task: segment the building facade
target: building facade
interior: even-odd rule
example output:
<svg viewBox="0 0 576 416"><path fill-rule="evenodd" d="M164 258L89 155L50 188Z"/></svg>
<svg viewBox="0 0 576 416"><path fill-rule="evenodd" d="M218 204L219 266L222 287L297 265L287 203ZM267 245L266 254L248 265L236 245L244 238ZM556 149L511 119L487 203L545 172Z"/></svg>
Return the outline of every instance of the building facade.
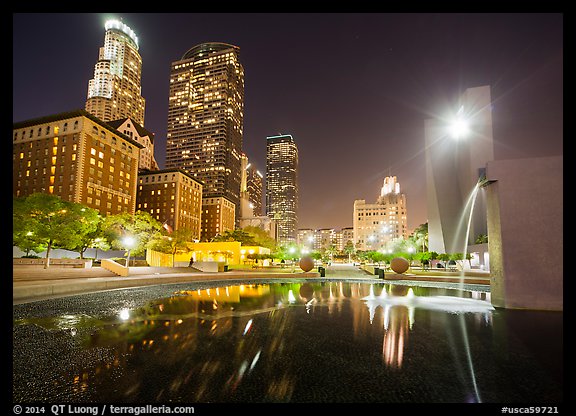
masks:
<svg viewBox="0 0 576 416"><path fill-rule="evenodd" d="M334 247L337 251L342 252L348 240L353 242L353 227L347 227L340 230L332 229L334 228L314 229L298 229L297 234L297 245L310 251L319 251Z"/></svg>
<svg viewBox="0 0 576 416"><path fill-rule="evenodd" d="M276 221L278 230L277 241L282 244L295 243L297 238L298 218L298 149L292 135L267 136L266 177L266 215Z"/></svg>
<svg viewBox="0 0 576 416"><path fill-rule="evenodd" d="M391 243L396 239L404 239L408 238L406 196L400 192L400 186L395 176L390 176L385 178L381 192L375 203L371 204L367 204L365 200L358 200L354 201L353 219L353 240L356 250L369 251L375 250L380 251L389 249Z"/></svg>
<svg viewBox="0 0 576 416"><path fill-rule="evenodd" d="M187 229L191 231L193 239L199 241L201 237L202 191L202 184L181 169L164 169L153 171L140 171L138 177L137 200L137 210L149 212L151 216L163 223L164 228L169 232L181 229Z"/></svg>
<svg viewBox="0 0 576 416"><path fill-rule="evenodd" d="M253 214L256 217L263 215L263 206L262 202L263 194L262 192L263 188L263 175L254 165L250 163L246 169L247 179L247 187L246 187L249 197L250 203L252 204Z"/></svg>
<svg viewBox="0 0 576 416"><path fill-rule="evenodd" d="M225 197L234 204L239 211L240 193L244 97L244 70L239 58L239 48L225 43L205 43L193 47L184 54L181 59L171 64L168 114L166 156L166 168L181 168L199 180L204 184L203 192L205 197Z"/></svg>
<svg viewBox="0 0 576 416"><path fill-rule="evenodd" d="M484 175L486 164L494 159L494 152L491 107L491 94L489 85L467 89L461 96L453 120L448 121L432 119L425 120L425 154L426 164L429 250L444 253L463 252L466 245L473 244L479 234L487 235L486 200L483 188L477 194L468 242L465 241L465 233L462 218L469 210L468 201L479 179ZM467 127L459 129L461 134L453 130L454 126Z"/></svg>
<svg viewBox="0 0 576 416"><path fill-rule="evenodd" d="M338 238L338 240L340 245L338 246L338 250L343 251L347 244L350 242L354 245L354 228L352 227L345 227L340 230L339 233L342 236Z"/></svg>
<svg viewBox="0 0 576 416"><path fill-rule="evenodd" d="M315 251L315 242L316 238L314 229L306 228L304 229L298 229L297 232L296 244L301 247L306 249L309 251Z"/></svg>
<svg viewBox="0 0 576 416"><path fill-rule="evenodd" d="M201 241L209 241L216 236L221 235L226 231L233 231L235 228L235 214L236 208L233 202L225 197L202 197L202 218Z"/></svg>
<svg viewBox="0 0 576 416"><path fill-rule="evenodd" d="M139 150L143 147L140 143L123 134L83 109L70 112L57 114L13 124L13 195L18 197L40 192L57 195L66 200L83 204L99 211L102 215L116 214L122 212L134 213L136 204L136 189L138 174Z"/></svg>
<svg viewBox="0 0 576 416"><path fill-rule="evenodd" d="M115 20L110 20L105 23L105 33L104 46L100 47L98 60L95 66L93 79L89 80L87 99L85 106L85 110L104 121L110 121L130 117L142 126L144 125L145 101L141 94L141 81L142 59L138 51L139 47L137 37L133 30L122 22Z"/></svg>
<svg viewBox="0 0 576 416"><path fill-rule="evenodd" d="M114 120L107 123L122 133L135 140L144 146L140 151L139 167L139 171L146 170L158 170L159 167L154 156L154 135L132 119L133 118L123 118L125 119Z"/></svg>

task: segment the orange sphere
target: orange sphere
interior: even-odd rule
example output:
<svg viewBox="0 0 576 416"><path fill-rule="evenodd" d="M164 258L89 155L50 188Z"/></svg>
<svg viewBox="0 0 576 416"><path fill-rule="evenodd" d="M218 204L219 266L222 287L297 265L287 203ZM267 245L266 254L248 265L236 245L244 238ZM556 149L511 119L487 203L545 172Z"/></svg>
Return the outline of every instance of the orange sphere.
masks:
<svg viewBox="0 0 576 416"><path fill-rule="evenodd" d="M391 260L390 266L393 271L398 274L401 274L407 271L409 267L409 263L408 260L402 257L397 257Z"/></svg>
<svg viewBox="0 0 576 416"><path fill-rule="evenodd" d="M314 267L314 262L312 258L310 257L302 257L299 262L299 266L304 272L308 272L312 270Z"/></svg>

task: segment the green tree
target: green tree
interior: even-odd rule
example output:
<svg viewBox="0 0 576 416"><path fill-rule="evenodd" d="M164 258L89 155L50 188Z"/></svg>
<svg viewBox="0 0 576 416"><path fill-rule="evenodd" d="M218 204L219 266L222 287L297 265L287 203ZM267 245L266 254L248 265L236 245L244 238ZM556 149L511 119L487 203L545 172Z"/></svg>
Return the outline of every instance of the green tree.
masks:
<svg viewBox="0 0 576 416"><path fill-rule="evenodd" d="M32 229L32 228L24 215L24 210L25 198L13 198L13 244L26 253L26 257L29 256L31 251L38 253L46 249L46 247L43 240L39 239Z"/></svg>
<svg viewBox="0 0 576 416"><path fill-rule="evenodd" d="M411 235L412 240L414 244L421 252L425 252L428 246L428 222L420 225L415 229Z"/></svg>
<svg viewBox="0 0 576 416"><path fill-rule="evenodd" d="M232 242L236 241L241 243L241 245L249 246L253 246L257 245L253 235L241 229L237 229L232 231L227 230L222 234L214 237L212 241L217 242Z"/></svg>
<svg viewBox="0 0 576 416"><path fill-rule="evenodd" d="M89 248L97 246L102 247L102 242L96 240L101 237L102 231L101 227L102 219L97 210L78 204L74 205L74 209L80 210L77 213L79 217L79 225L80 233L75 245L70 248L72 250L80 253L80 258L83 259L85 251Z"/></svg>
<svg viewBox="0 0 576 416"><path fill-rule="evenodd" d="M167 254L171 254L172 258L172 267L175 267L175 258L176 254L183 254L192 251L190 244L193 240L192 231L184 228L182 229L178 229L167 235L163 235L155 234L148 243L147 248Z"/></svg>
<svg viewBox="0 0 576 416"><path fill-rule="evenodd" d="M162 224L147 212L137 211L133 215L126 212L105 217L102 226L105 237L113 249L122 250L126 249L124 238L131 237L135 239L135 245L130 251L136 256L143 255L150 244L155 244L154 241L162 236Z"/></svg>
<svg viewBox="0 0 576 416"><path fill-rule="evenodd" d="M460 253L462 252L458 253L452 253L449 258L451 260L452 260L456 262L461 262L458 264L460 264L463 270L464 266L463 264L464 260L464 253ZM466 260L470 261L472 257L470 253L466 253Z"/></svg>
<svg viewBox="0 0 576 416"><path fill-rule="evenodd" d="M349 264L352 260L351 258L355 253L356 251L353 243L351 240L347 240L347 241L343 249L343 253L348 256L348 260Z"/></svg>
<svg viewBox="0 0 576 416"><path fill-rule="evenodd" d="M332 261L334 257L334 255L336 255L338 251L336 248L335 244L331 244L325 249L325 253L328 258L329 261Z"/></svg>
<svg viewBox="0 0 576 416"><path fill-rule="evenodd" d="M27 196L13 199L13 243L20 240L24 234L31 238L40 246L46 247L46 252L44 268L49 268L50 251L54 248L61 248L71 250L79 246L84 234L87 230L84 226L82 211L83 205L63 200L58 196L42 193L35 193Z"/></svg>
<svg viewBox="0 0 576 416"><path fill-rule="evenodd" d="M382 253L378 251L373 251L369 252L369 257L372 261L374 263L378 264L379 267L380 265L380 263L384 262L386 258L384 253Z"/></svg>
<svg viewBox="0 0 576 416"><path fill-rule="evenodd" d="M444 262L445 268L447 265L447 263L450 259L450 254L446 253L441 253L437 255L437 259Z"/></svg>
<svg viewBox="0 0 576 416"><path fill-rule="evenodd" d="M488 243L488 236L485 234L480 234L476 237L475 244L479 244Z"/></svg>
<svg viewBox="0 0 576 416"><path fill-rule="evenodd" d="M431 258L431 253L429 252L418 252L414 254L414 259L420 262L422 266L423 269L427 267L429 265Z"/></svg>
<svg viewBox="0 0 576 416"><path fill-rule="evenodd" d="M255 226L247 226L241 229L252 236L255 243L255 245L268 248L273 252L276 248L276 244L277 246L276 240L271 237L270 236L267 231Z"/></svg>

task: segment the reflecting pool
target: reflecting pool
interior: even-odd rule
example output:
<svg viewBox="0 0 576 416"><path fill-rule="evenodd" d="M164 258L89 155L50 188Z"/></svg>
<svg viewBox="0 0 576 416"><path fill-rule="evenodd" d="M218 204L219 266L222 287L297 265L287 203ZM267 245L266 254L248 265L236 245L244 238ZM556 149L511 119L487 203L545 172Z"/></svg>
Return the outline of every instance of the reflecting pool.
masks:
<svg viewBox="0 0 576 416"><path fill-rule="evenodd" d="M111 291L14 306L13 395L14 402L162 402L202 403L215 402L339 402L448 403L482 402L503 403L557 403L562 401L562 313L493 309L488 292L374 283L315 281L244 284L165 285L153 288Z"/></svg>

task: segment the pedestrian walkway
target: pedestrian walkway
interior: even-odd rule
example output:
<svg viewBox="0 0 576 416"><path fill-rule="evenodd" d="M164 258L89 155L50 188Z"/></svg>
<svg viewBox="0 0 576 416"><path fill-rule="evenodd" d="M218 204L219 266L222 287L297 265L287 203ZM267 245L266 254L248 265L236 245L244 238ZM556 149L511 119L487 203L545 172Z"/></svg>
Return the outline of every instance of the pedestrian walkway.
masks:
<svg viewBox="0 0 576 416"><path fill-rule="evenodd" d="M219 280L244 279L248 277L252 279L275 278L301 278L316 277L320 274L316 272L305 273L301 271L293 273L255 272L243 270L218 273L207 273L186 267L130 267L129 276L123 277L118 276L107 270L100 267L80 268L51 267L46 269L36 266L13 266L13 304L22 303L62 296L106 290L135 287L150 285Z"/></svg>
<svg viewBox="0 0 576 416"><path fill-rule="evenodd" d="M226 272L212 273L203 272L187 267L130 267L129 276L121 277L101 267L83 268L61 267L50 267L45 269L40 266L16 265L13 268L13 304L23 303L63 296L106 290L136 287L150 285L223 280L290 278L306 278L317 277L321 275L314 269L309 272L303 272L298 268L287 270L264 269L242 270L231 270ZM334 264L325 268L325 279L335 279L375 280L379 278L351 264ZM390 281L396 281L403 284L424 282L459 283L461 278L454 276L431 276L411 274L398 275L388 272L383 280ZM489 275L485 277L466 277L464 283L490 285Z"/></svg>

